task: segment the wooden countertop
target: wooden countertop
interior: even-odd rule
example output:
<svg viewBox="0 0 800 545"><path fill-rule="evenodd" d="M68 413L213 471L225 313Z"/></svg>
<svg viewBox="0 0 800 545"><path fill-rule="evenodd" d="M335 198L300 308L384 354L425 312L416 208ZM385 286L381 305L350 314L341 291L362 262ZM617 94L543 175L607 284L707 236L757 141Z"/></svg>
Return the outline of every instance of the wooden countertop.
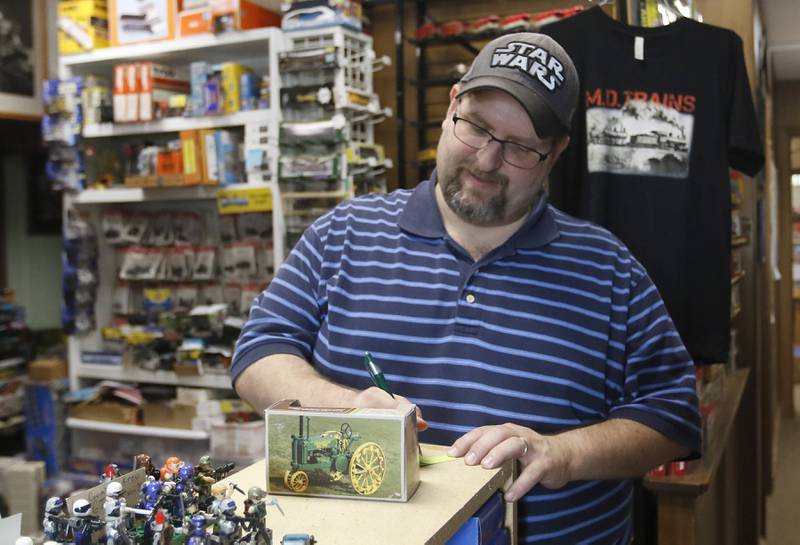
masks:
<svg viewBox="0 0 800 545"><path fill-rule="evenodd" d="M314 535L320 545L351 545L355 543L390 545L443 545L479 507L495 492L502 489L513 473L513 466L511 462L493 470L484 469L479 466L467 466L460 459L420 468L421 484L408 503L347 499L275 495L286 516L281 515L275 507L268 507L266 525L273 530L273 543L279 543L285 533L306 533ZM252 486L260 486L266 490L266 463L262 460L226 478L223 482L234 482L245 491ZM445 454L446 447L422 444L423 454L427 456ZM515 525L509 525L516 515L514 504L506 504L506 526L515 534Z"/></svg>
<svg viewBox="0 0 800 545"><path fill-rule="evenodd" d="M729 436L734 423L749 376L750 369L742 369L733 372L726 377L722 399L716 409L715 419L707 449L699 463L684 476L650 477L645 477L644 484L646 488L659 492L663 492L692 495L699 495L707 490L713 478L727 445Z"/></svg>

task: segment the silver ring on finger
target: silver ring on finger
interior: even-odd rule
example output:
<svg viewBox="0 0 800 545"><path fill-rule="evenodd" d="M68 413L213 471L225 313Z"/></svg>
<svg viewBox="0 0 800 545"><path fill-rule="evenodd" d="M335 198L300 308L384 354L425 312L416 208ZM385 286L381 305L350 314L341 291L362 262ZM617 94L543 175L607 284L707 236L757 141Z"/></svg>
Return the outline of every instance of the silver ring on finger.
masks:
<svg viewBox="0 0 800 545"><path fill-rule="evenodd" d="M523 448L522 453L517 457L519 458L523 458L528 453L529 447L527 440L523 437L521 436L517 436L517 437L522 443L523 444Z"/></svg>

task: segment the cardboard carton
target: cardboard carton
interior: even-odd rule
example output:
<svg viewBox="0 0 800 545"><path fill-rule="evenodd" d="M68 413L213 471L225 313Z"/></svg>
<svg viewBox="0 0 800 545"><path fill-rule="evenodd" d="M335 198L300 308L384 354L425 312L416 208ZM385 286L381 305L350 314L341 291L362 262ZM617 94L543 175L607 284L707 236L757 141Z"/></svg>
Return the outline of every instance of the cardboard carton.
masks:
<svg viewBox="0 0 800 545"><path fill-rule="evenodd" d="M266 423L267 483L269 493L329 497L341 497L404 502L409 500L419 485L418 445L415 406L410 406L404 410L344 408L324 408L302 407L298 400L282 400L265 410Z"/></svg>
<svg viewBox="0 0 800 545"><path fill-rule="evenodd" d="M196 408L195 404L188 403L168 402L147 402L143 408L143 413L144 425L148 426L159 427L185 429L192 429L192 419L196 417Z"/></svg>
<svg viewBox="0 0 800 545"><path fill-rule="evenodd" d="M68 412L70 417L74 418L135 425L138 419L138 407L109 401L98 401L100 402L79 403L71 405Z"/></svg>

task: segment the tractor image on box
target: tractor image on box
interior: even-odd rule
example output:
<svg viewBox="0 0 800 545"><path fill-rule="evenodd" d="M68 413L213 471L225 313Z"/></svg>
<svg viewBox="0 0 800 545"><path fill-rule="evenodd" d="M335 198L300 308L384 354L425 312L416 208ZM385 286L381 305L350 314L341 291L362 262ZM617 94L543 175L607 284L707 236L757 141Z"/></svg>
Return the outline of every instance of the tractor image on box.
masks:
<svg viewBox="0 0 800 545"><path fill-rule="evenodd" d="M326 431L312 436L310 426L310 416L299 416L299 435L292 434L291 469L284 473L284 483L289 490L299 493L305 492L309 485L309 476L316 470L327 474L331 481L340 481L348 475L353 488L357 494L367 496L374 494L381 487L386 471L385 456L382 447L374 442L361 442L362 438L360 434L354 433L349 423L342 423L339 430Z"/></svg>

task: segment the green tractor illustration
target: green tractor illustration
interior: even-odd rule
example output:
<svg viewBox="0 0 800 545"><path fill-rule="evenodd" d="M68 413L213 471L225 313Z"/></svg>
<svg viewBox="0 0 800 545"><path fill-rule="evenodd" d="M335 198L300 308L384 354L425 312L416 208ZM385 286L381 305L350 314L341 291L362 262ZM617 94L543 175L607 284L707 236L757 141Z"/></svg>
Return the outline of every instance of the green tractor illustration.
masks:
<svg viewBox="0 0 800 545"><path fill-rule="evenodd" d="M292 456L291 469L284 473L284 483L288 489L299 493L305 491L309 485L309 475L316 470L326 473L333 482L341 481L345 475L349 475L350 481L357 494L367 496L374 494L381 487L386 471L385 456L382 447L374 442L365 442L360 444L353 450L354 446L362 440L361 436L353 432L349 423L343 423L339 430L326 431L315 435L311 434L309 416L299 416L299 435L292 434Z"/></svg>

